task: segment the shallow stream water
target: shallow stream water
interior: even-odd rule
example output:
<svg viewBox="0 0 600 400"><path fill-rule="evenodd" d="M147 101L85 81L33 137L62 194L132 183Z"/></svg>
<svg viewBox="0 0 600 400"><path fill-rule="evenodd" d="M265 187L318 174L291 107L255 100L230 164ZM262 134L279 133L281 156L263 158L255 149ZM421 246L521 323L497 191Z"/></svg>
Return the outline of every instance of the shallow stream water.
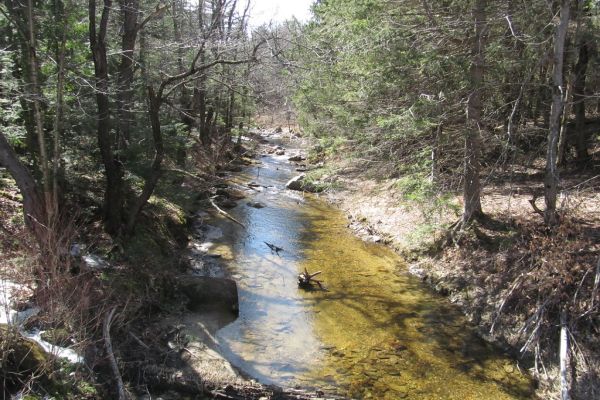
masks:
<svg viewBox="0 0 600 400"><path fill-rule="evenodd" d="M341 212L313 196L285 190L285 182L296 173L286 156L263 156L260 164L250 166L231 183L245 188L251 181L261 186L246 190L250 195L229 213L245 225L245 230L225 219L211 222L223 230L223 237L215 241L211 252L219 253L227 262L230 273L239 282L240 314L238 319L217 332L216 339L222 353L241 371L263 383L319 388L356 398L395 399L528 399L532 393L532 381L518 370L516 362L481 340L457 309L407 273L403 260L384 246L367 243L353 236L347 227L348 221ZM311 272L320 271L326 290L305 291L297 287L297 274L305 269ZM264 243L271 243L285 249L276 254ZM261 202L265 208L250 207L247 202Z"/></svg>

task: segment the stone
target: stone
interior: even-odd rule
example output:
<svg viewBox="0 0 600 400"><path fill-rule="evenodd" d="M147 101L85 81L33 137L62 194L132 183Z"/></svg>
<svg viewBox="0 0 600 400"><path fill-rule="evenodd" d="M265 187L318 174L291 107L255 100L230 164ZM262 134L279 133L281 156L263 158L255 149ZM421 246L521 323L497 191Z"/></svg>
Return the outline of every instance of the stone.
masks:
<svg viewBox="0 0 600 400"><path fill-rule="evenodd" d="M200 276L185 276L179 278L179 286L182 292L188 299L187 308L192 311L225 311L230 312L237 316L239 313L239 305L237 284L234 280L226 278L220 278Z"/></svg>
<svg viewBox="0 0 600 400"><path fill-rule="evenodd" d="M303 189L303 182L305 178L305 174L301 174L289 180L286 184L286 188L290 190L302 191Z"/></svg>
<svg viewBox="0 0 600 400"><path fill-rule="evenodd" d="M247 206L259 209L266 207L265 205L259 202L249 202L248 201Z"/></svg>
<svg viewBox="0 0 600 400"><path fill-rule="evenodd" d="M305 174L301 174L289 180L286 184L286 188L290 190L300 191L304 191L313 193L317 193L322 191L322 189L316 185L305 181L306 176Z"/></svg>
<svg viewBox="0 0 600 400"><path fill-rule="evenodd" d="M304 159L306 158L300 155L296 155L291 157L290 158L289 156L288 161L293 162L298 162L306 160Z"/></svg>
<svg viewBox="0 0 600 400"><path fill-rule="evenodd" d="M279 156L285 155L285 150L279 150L275 151L275 154Z"/></svg>

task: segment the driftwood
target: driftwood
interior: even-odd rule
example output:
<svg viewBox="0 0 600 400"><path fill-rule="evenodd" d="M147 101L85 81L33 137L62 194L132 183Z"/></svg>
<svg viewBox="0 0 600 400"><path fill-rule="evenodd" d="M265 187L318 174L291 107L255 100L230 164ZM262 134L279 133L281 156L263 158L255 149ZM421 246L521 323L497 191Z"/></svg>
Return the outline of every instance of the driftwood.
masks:
<svg viewBox="0 0 600 400"><path fill-rule="evenodd" d="M128 398L125 391L123 382L118 366L116 359L113 352L111 340L110 335L110 330L113 316L116 310L115 306L107 315L104 321L103 328L103 333L106 351L108 356L112 372L117 385L118 399L121 400L125 400Z"/></svg>
<svg viewBox="0 0 600 400"><path fill-rule="evenodd" d="M279 252L284 250L284 249L273 244L266 242L264 242L268 247L278 255L279 255Z"/></svg>
<svg viewBox="0 0 600 400"><path fill-rule="evenodd" d="M211 199L209 199L209 200L211 204L219 213L232 221L236 223L245 229L246 229L245 225L233 217L228 213L223 210Z"/></svg>
<svg viewBox="0 0 600 400"><path fill-rule="evenodd" d="M320 289L324 289L323 285L321 280L314 279L314 277L322 273L322 271L318 271L313 273L309 273L306 267L303 272L298 275L298 285L302 288L309 289L313 287L313 282L317 284Z"/></svg>

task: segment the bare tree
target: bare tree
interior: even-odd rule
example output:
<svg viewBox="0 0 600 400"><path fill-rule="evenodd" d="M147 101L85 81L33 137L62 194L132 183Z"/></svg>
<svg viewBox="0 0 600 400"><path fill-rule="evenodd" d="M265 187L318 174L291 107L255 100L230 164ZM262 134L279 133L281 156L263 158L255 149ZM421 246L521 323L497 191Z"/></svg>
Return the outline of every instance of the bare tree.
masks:
<svg viewBox="0 0 600 400"><path fill-rule="evenodd" d="M557 165L558 142L561 125L561 115L564 105L563 80L563 66L565 42L570 16L570 0L561 0L560 21L556 28L555 35L553 61L552 102L550 116L547 144L546 167L544 183L545 185L545 198L546 208L544 214L545 223L550 226L557 225L559 221L556 206L558 192L559 180Z"/></svg>
<svg viewBox="0 0 600 400"><path fill-rule="evenodd" d="M482 90L484 75L484 54L486 34L486 0L476 0L474 5L473 14L475 29L472 46L472 58L470 74L472 89L467 106L467 125L465 139L464 168L464 181L463 194L464 206L462 220L463 225L469 223L473 218L477 218L483 214L480 200L481 192L480 174L481 140Z"/></svg>

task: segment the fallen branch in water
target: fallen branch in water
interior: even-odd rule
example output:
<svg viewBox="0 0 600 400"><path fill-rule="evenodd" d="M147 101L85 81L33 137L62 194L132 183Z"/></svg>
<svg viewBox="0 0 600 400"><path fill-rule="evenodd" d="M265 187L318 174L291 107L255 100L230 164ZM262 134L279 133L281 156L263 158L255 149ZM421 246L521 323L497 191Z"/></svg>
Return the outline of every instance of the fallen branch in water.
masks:
<svg viewBox="0 0 600 400"><path fill-rule="evenodd" d="M246 229L245 225L243 224L233 217L231 215L220 208L218 206L212 199L209 199L210 202L213 207L222 215L236 223L245 229Z"/></svg>
<svg viewBox="0 0 600 400"><path fill-rule="evenodd" d="M278 255L280 251L284 251L284 249L273 244L266 242L264 242L268 247Z"/></svg>
<svg viewBox="0 0 600 400"><path fill-rule="evenodd" d="M319 288L324 290L324 288L321 280L314 279L314 277L322 273L322 271L318 271L313 273L309 273L307 269L305 267L304 272L303 272L298 275L298 283L300 287L305 288L311 288L312 286L312 282L316 283L319 287Z"/></svg>

